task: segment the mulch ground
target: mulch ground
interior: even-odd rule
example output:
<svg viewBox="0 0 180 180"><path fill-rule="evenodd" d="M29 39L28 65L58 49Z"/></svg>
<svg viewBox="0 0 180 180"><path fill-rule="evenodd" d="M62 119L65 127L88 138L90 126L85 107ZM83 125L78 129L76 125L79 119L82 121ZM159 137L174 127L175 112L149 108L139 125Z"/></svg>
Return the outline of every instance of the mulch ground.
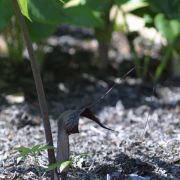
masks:
<svg viewBox="0 0 180 180"><path fill-rule="evenodd" d="M74 169L71 168L67 178L72 179L80 179L101 180L105 179L118 180L122 179L135 180L166 179L180 179L180 118L180 87L163 85L156 87L156 93L152 94L152 85L142 84L137 80L133 79L127 79L118 83L103 101L96 105L93 110L102 123L114 130L114 132L103 129L93 122L85 118L81 118L79 126L80 134L70 135L70 141L71 155L76 155L82 153L87 153L87 157L83 157L74 163ZM4 180L11 179L49 179L49 174L44 170L48 163L46 152L42 152L38 157L38 163L31 157L25 160L18 157L15 148L20 146L31 147L38 144L45 144L43 125L39 115L38 107L37 103L30 103L24 102L19 104L15 103L8 103L5 98L6 96L2 95L0 101L1 110L0 115L0 179ZM47 93L51 125L55 144L57 140L57 123L60 113L71 108L79 108L83 105L93 101L93 102L107 90L109 85L104 81L96 79L96 83L89 81L94 78L84 75L84 79L79 84L75 81L69 81L60 83L54 94L51 92Z"/></svg>
<svg viewBox="0 0 180 180"><path fill-rule="evenodd" d="M89 119L84 118L80 118L79 129L81 133L70 136L70 142L71 156L87 152L87 156L79 159L74 163L74 168L71 168L68 175L68 179L89 180L158 180L169 179L176 180L180 179L180 87L177 81L174 82L170 81L161 85L154 85L147 81L143 83L137 79L127 78L124 80L120 78L133 65L132 61L126 61L124 66L120 64L120 70L111 68L110 70L104 72L95 68L91 68L88 63L93 59L92 53L87 53L87 48L92 51L96 48L96 43L84 44L79 40L74 42L74 39L66 37L66 41L62 38L56 42L52 38L50 45L55 47L52 53L47 53L45 57L45 62L42 71L49 110L49 114L54 141L56 147L57 139L57 122L61 113L66 110L74 108L78 109L85 105L95 102L97 98L103 95L113 82L117 83L110 93L100 102L91 109L103 124L115 131L109 131L102 128ZM19 158L16 148L20 146L31 147L40 144L45 144L45 139L42 121L40 115L36 96L34 94L35 90L31 72L28 60L25 65L17 67L17 72L12 69L7 65L1 67L1 76L0 87L3 92L0 96L0 180L36 180L49 179L49 174L45 169L48 163L47 157L47 153L43 151L36 159L29 157L27 159ZM25 95L29 95L25 102L17 103L10 102L5 92L9 92L22 90L22 85ZM114 55L122 59L127 58L125 53L124 56ZM70 54L76 50L74 55ZM6 90L2 88L6 85ZM115 63L114 68L118 65Z"/></svg>

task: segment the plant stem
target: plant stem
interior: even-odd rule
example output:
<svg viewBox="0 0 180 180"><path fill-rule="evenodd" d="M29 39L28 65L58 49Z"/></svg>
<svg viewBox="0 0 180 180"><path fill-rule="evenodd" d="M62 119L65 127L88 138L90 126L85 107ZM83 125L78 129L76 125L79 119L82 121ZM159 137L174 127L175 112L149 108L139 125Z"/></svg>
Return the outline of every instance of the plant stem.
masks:
<svg viewBox="0 0 180 180"><path fill-rule="evenodd" d="M53 146L53 140L51 130L51 128L48 115L48 109L47 105L44 91L42 81L41 79L39 70L37 65L33 48L29 33L24 18L21 13L20 10L17 0L13 0L13 4L16 16L17 16L17 19L19 22L20 27L24 37L25 44L26 44L29 55L34 78L37 92L40 108L44 126L46 141L47 145L52 146ZM48 156L49 164L52 164L56 162L54 151L54 149L48 149ZM52 179L54 179L55 171L52 171Z"/></svg>
<svg viewBox="0 0 180 180"><path fill-rule="evenodd" d="M101 14L101 20L102 18L104 22L104 26L103 27L99 27L95 28L95 34L97 39L99 43L98 53L98 62L97 62L101 69L102 68L106 69L109 63L108 60L109 60L108 53L110 47L110 43L113 29L113 24L110 20L110 12L113 5L113 0L110 0L107 5L107 6Z"/></svg>
<svg viewBox="0 0 180 180"><path fill-rule="evenodd" d="M140 59L139 61L138 55L136 51L132 40L131 42L129 39L129 44L132 55L134 59L135 70L138 78L142 77L142 76L140 68ZM122 17L125 25L126 30L128 34L130 33L129 24L128 26L126 14L120 6L119 5L119 9L122 13Z"/></svg>
<svg viewBox="0 0 180 180"><path fill-rule="evenodd" d="M172 45L168 45L165 49L165 55L164 53L163 57L161 61L161 63L157 68L155 74L153 78L154 82L157 82L160 78L164 69L166 68L168 61L172 53L173 45L171 44Z"/></svg>
<svg viewBox="0 0 180 180"><path fill-rule="evenodd" d="M143 71L142 76L143 80L146 79L147 75L150 62L150 55L144 57Z"/></svg>

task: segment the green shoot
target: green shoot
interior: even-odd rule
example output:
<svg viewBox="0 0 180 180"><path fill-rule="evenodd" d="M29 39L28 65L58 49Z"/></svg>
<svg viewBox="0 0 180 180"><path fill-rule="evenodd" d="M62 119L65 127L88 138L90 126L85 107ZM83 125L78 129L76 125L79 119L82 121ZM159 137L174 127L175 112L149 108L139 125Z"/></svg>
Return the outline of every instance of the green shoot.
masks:
<svg viewBox="0 0 180 180"><path fill-rule="evenodd" d="M39 155L39 153L45 150L50 149L54 149L54 148L53 146L43 145L36 145L31 148L28 148L23 146L16 148L15 148L18 152L19 153L18 156L21 157L26 158L27 156L31 156L35 157L35 156Z"/></svg>
<svg viewBox="0 0 180 180"><path fill-rule="evenodd" d="M67 169L72 165L72 161L70 160L69 160L62 162L58 162L48 166L48 169L47 167L46 171L53 170L57 168L60 168L60 173L65 171Z"/></svg>
<svg viewBox="0 0 180 180"><path fill-rule="evenodd" d="M79 159L83 157L87 157L87 153L80 153L80 154L72 156L73 157L69 158L71 159L63 162L58 162L48 166L48 169L47 167L46 171L53 170L57 168L59 168L60 172L61 173L66 171L69 167L73 167L73 164L79 160Z"/></svg>

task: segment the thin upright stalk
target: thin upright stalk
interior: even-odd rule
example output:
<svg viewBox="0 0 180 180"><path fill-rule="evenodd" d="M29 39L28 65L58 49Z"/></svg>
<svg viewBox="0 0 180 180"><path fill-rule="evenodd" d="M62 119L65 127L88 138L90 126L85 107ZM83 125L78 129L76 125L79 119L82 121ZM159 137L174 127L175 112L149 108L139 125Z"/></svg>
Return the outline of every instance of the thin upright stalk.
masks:
<svg viewBox="0 0 180 180"><path fill-rule="evenodd" d="M164 53L164 54L162 58L161 63L157 68L153 79L155 83L156 82L160 79L160 78L164 69L165 69L167 65L171 55L172 54L173 46L171 43L170 46L169 44L166 48L165 46Z"/></svg>
<svg viewBox="0 0 180 180"><path fill-rule="evenodd" d="M135 68L138 79L139 78L141 77L141 72L139 68L140 66L140 62L136 51L134 46L133 41L129 41L129 43L130 49L134 59ZM120 6L119 7L119 8L122 13L123 20L126 28L127 33L130 33L129 24L128 26L126 14Z"/></svg>
<svg viewBox="0 0 180 180"><path fill-rule="evenodd" d="M29 55L30 58L31 66L35 82L37 92L40 108L44 126L46 141L47 145L53 146L53 140L51 130L51 128L48 115L48 109L47 105L44 91L42 81L40 76L40 72L37 65L33 48L29 33L24 18L21 13L20 10L17 0L13 0L13 4L16 16L20 26L24 39ZM55 156L54 149L48 149L48 156L49 164L52 164L56 162ZM54 180L54 176L55 172L56 171L52 172L52 177Z"/></svg>

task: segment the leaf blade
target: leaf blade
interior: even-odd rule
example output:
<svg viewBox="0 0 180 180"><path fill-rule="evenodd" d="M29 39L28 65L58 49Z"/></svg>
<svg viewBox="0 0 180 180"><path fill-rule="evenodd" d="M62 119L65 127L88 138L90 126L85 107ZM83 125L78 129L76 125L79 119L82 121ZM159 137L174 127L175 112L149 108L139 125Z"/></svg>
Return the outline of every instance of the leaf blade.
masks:
<svg viewBox="0 0 180 180"><path fill-rule="evenodd" d="M29 15L28 5L29 1L30 0L18 0L18 2L21 12L28 20L32 21Z"/></svg>

